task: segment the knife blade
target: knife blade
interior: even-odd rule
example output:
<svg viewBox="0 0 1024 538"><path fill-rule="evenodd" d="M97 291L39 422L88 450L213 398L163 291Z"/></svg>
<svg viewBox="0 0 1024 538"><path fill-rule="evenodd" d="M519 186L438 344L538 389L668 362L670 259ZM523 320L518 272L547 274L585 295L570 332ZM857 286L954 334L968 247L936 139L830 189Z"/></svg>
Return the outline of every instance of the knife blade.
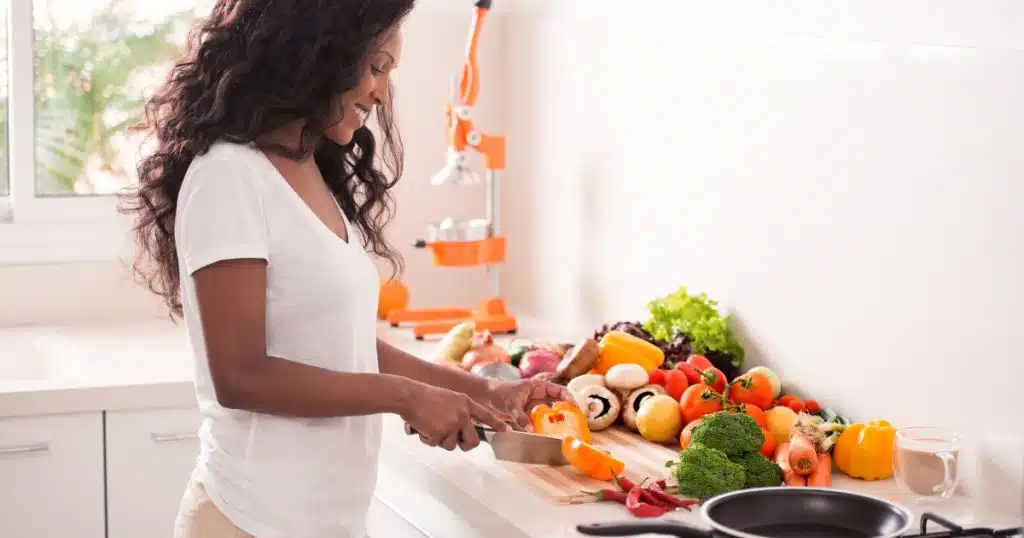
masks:
<svg viewBox="0 0 1024 538"><path fill-rule="evenodd" d="M527 432L517 431L498 432L486 426L476 425L475 428L482 441L490 445L496 459L517 463L556 466L562 466L568 464L561 452L561 439ZM408 435L418 435L418 431L406 423L405 430Z"/></svg>

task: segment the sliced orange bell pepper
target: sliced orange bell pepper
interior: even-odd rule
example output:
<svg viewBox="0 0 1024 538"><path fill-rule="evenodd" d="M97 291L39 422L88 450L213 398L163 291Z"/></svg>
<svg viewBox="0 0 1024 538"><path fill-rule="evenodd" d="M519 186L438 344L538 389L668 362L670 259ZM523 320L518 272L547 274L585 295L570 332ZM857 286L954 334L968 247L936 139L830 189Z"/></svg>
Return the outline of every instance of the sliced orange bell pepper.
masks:
<svg viewBox="0 0 1024 538"><path fill-rule="evenodd" d="M610 481L623 473L625 464L608 453L596 448L580 439L570 436L562 438L562 453L567 462L582 473L597 480Z"/></svg>
<svg viewBox="0 0 1024 538"><path fill-rule="evenodd" d="M592 442L591 432L584 412L577 406L570 402L557 402L550 406L544 404L534 407L531 412L531 423L535 433L562 438L570 436L580 439L587 443Z"/></svg>

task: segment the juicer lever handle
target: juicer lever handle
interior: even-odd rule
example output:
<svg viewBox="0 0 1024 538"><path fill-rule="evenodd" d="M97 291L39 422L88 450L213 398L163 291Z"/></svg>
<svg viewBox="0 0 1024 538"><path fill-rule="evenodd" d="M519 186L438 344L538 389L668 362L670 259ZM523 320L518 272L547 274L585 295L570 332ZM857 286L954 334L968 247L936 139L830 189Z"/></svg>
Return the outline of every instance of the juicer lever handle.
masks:
<svg viewBox="0 0 1024 538"><path fill-rule="evenodd" d="M422 239L418 239L411 245L415 248L421 249L426 248L427 244L428 243L424 240Z"/></svg>

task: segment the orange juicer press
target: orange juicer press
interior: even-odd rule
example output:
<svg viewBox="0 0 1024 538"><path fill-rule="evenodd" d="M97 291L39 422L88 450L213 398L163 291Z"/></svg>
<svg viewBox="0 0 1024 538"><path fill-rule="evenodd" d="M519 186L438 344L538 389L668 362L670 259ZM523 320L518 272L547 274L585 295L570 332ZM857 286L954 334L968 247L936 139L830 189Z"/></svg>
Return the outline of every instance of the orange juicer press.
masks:
<svg viewBox="0 0 1024 538"><path fill-rule="evenodd" d="M449 218L429 225L427 239L418 240L414 246L431 250L435 265L446 267L464 267L485 266L488 274L488 294L478 308L460 308L396 309L387 313L386 319L394 328L409 323L417 340L421 340L428 335L443 334L463 321L474 320L477 331L516 334L517 319L507 311L504 300L499 295L499 265L505 261L506 241L499 228L499 187L501 175L505 168L505 137L480 132L474 123L472 113L479 95L480 80L477 52L482 25L491 8L492 0L478 0L476 4L460 80L452 79L452 101L445 106L448 150L445 166L431 180L432 185L466 185L480 183L477 175L466 163L466 152L471 149L480 154L486 171L486 218L461 221Z"/></svg>

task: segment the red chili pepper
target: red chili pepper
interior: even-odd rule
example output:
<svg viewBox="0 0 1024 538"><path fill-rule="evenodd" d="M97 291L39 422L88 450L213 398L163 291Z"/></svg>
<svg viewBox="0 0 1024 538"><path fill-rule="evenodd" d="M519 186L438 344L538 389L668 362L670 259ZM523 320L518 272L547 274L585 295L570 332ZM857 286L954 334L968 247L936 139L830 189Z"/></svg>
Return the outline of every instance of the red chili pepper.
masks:
<svg viewBox="0 0 1024 538"><path fill-rule="evenodd" d="M670 504L665 502L657 496L655 495L653 491L647 488L641 488L642 492L640 500L643 502L656 506L668 508L674 507Z"/></svg>
<svg viewBox="0 0 1024 538"><path fill-rule="evenodd" d="M667 484L665 480L664 479L660 479L655 482L656 486L657 485L663 490L667 488Z"/></svg>
<svg viewBox="0 0 1024 538"><path fill-rule="evenodd" d="M626 493L610 489L602 489L595 492L585 492L596 497L599 502L615 502L625 504L627 497Z"/></svg>
<svg viewBox="0 0 1024 538"><path fill-rule="evenodd" d="M640 487L634 487L628 492L625 503L627 508L634 516L643 518L654 517L658 517L668 512L671 508L664 506L659 506L641 501L641 498L644 492Z"/></svg>
<svg viewBox="0 0 1024 538"><path fill-rule="evenodd" d="M625 492L632 490L637 485L629 479L623 476L621 476L616 478L617 485Z"/></svg>
<svg viewBox="0 0 1024 538"><path fill-rule="evenodd" d="M664 481L659 481L658 483L652 484L649 488L652 495L658 499L662 503L677 508L682 508L688 511L691 511L691 507L699 504L699 501L691 499L681 499L664 491L660 484Z"/></svg>

